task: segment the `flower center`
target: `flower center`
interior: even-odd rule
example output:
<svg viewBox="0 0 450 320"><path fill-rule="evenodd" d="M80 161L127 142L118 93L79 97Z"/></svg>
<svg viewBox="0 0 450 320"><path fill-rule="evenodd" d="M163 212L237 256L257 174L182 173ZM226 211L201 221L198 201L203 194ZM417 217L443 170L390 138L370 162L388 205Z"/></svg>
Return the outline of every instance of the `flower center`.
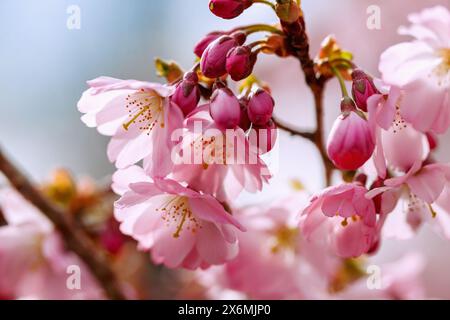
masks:
<svg viewBox="0 0 450 320"><path fill-rule="evenodd" d="M274 243L271 249L271 253L277 253L284 249L296 251L297 247L297 242L299 231L299 229L286 226L283 226L277 230L274 235Z"/></svg>
<svg viewBox="0 0 450 320"><path fill-rule="evenodd" d="M179 238L181 232L185 229L192 232L192 233L196 233L198 229L202 228L200 223L193 215L189 205L187 197L179 196L172 196L160 207L155 210L161 214L161 218L165 223L167 227L171 226L174 222L176 225L175 231L173 234L173 238Z"/></svg>
<svg viewBox="0 0 450 320"><path fill-rule="evenodd" d="M126 108L129 114L129 120L123 124L124 129L128 130L131 125L138 124L141 131L146 131L148 135L157 124L162 128L164 127L164 120L163 99L154 91L146 91L142 89L126 97Z"/></svg>
<svg viewBox="0 0 450 320"><path fill-rule="evenodd" d="M441 86L446 86L449 84L450 80L450 48L442 48L438 50L437 51L437 55L442 58L442 62L436 67L435 72L439 80L438 81L438 85Z"/></svg>

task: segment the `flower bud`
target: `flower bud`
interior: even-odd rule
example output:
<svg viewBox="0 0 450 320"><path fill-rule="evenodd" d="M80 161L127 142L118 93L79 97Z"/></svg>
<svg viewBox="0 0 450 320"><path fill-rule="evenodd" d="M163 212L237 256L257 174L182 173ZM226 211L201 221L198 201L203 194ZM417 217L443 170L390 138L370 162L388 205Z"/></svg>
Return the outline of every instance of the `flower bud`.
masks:
<svg viewBox="0 0 450 320"><path fill-rule="evenodd" d="M227 73L226 67L226 63L227 53L233 48L239 45L242 45L245 40L245 35L240 32L234 34L231 36L226 35L222 36L210 43L203 53L201 59L201 70L204 75L209 78L218 78L222 76Z"/></svg>
<svg viewBox="0 0 450 320"><path fill-rule="evenodd" d="M239 46L233 48L228 52L226 62L226 69L229 74L233 80L238 81L242 80L248 77L252 72L256 61L257 55L251 51L251 48L247 46Z"/></svg>
<svg viewBox="0 0 450 320"><path fill-rule="evenodd" d="M247 131L251 126L251 121L249 120L247 108L248 101L245 97L239 99L241 110L240 118L239 127L245 131Z"/></svg>
<svg viewBox="0 0 450 320"><path fill-rule="evenodd" d="M238 125L240 121L241 107L239 101L230 89L225 87L216 89L211 97L210 106L210 114L213 119L218 127L225 129L230 129L234 128Z"/></svg>
<svg viewBox="0 0 450 320"><path fill-rule="evenodd" d="M174 93L172 97L172 102L178 105L183 112L185 116L195 109L200 99L200 91L198 87L198 78L195 72L187 72L182 81L178 84Z"/></svg>
<svg viewBox="0 0 450 320"><path fill-rule="evenodd" d="M302 14L302 12L298 4L293 0L284 0L280 1L277 1L276 8L276 13L279 18L282 22L289 23L293 23L298 20L298 19Z"/></svg>
<svg viewBox="0 0 450 320"><path fill-rule="evenodd" d="M217 39L221 36L226 34L225 32L219 31L215 31L209 33L200 40L196 45L194 49L194 53L200 58L205 50L211 42L215 41Z"/></svg>
<svg viewBox="0 0 450 320"><path fill-rule="evenodd" d="M370 130L368 122L355 112L353 111L348 111L342 113L335 122L329 136L327 146L328 155L337 168L344 170L356 170L362 166L371 156L374 150L375 146Z"/></svg>
<svg viewBox="0 0 450 320"><path fill-rule="evenodd" d="M352 94L355 101L358 107L359 108L367 113L367 99L371 96L375 94L379 93L373 82L372 78L361 70L357 69L352 72L352 78L353 82L352 87Z"/></svg>
<svg viewBox="0 0 450 320"><path fill-rule="evenodd" d="M210 0L209 5L210 11L215 15L224 19L232 19L238 16L246 9L252 5L252 0Z"/></svg>
<svg viewBox="0 0 450 320"><path fill-rule="evenodd" d="M264 126L271 119L274 107L274 101L272 97L269 93L262 89L258 89L257 91L253 93L249 100L248 107L248 114L250 121L256 125L260 126Z"/></svg>

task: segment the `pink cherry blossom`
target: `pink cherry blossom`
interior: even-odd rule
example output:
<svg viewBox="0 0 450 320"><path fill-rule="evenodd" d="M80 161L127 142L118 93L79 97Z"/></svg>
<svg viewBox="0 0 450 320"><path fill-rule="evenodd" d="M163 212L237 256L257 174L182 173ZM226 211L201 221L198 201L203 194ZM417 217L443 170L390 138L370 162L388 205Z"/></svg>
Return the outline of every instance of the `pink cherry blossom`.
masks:
<svg viewBox="0 0 450 320"><path fill-rule="evenodd" d="M318 237L322 238L335 252L338 255L345 258L352 257L357 257L370 251L379 240L379 232L382 225L381 219L377 222L377 216L374 203L371 199L366 198L367 189L357 183L350 183L327 188L317 195L312 197L308 206L303 210L300 225L305 237L310 241L317 241Z"/></svg>
<svg viewBox="0 0 450 320"><path fill-rule="evenodd" d="M340 263L340 259L332 254L322 243L306 241L302 235L302 230L298 229L296 221L297 212L296 208L303 206L307 200L306 193L298 193L276 201L268 205L263 204L245 207L236 211L236 215L248 228L248 232L239 234L239 253L237 257L225 265L212 268L205 273L199 273L200 282L205 285L209 296L215 298L223 298L226 293L231 291L250 299L308 299L325 297L329 283L333 277Z"/></svg>
<svg viewBox="0 0 450 320"><path fill-rule="evenodd" d="M132 80L122 80L106 77L101 77L88 82L90 89L84 92L78 104L79 111L86 114L82 117L83 122L90 127L97 127L99 132L112 137L108 147L108 156L111 162L115 162L117 168L124 168L145 158L149 158L148 166L151 173L162 177L170 171L171 162L166 160L170 158L170 151L173 144L170 137L173 130L182 126L183 114L177 105L170 102L168 98L173 92L174 88L158 84Z"/></svg>
<svg viewBox="0 0 450 320"><path fill-rule="evenodd" d="M208 111L208 104L197 108L197 111L186 120L186 128L182 135L182 140L174 149L176 159L173 169L172 176L175 180L185 182L195 189L213 195L221 201L227 201L238 196L242 190L253 192L261 190L264 183L268 182L271 175L266 165L260 157L258 147L251 144L244 132L241 128L230 129L225 131L217 126L211 118Z"/></svg>
<svg viewBox="0 0 450 320"><path fill-rule="evenodd" d="M373 157L378 174L381 178L385 178L387 168L399 170L403 172L407 172L415 162L425 160L430 152L430 147L428 141L427 136L413 128L411 124L405 122L398 111L398 104L401 97L401 91L395 87L391 87L388 95L376 94L368 99L369 122L373 138L376 142L376 147Z"/></svg>
<svg viewBox="0 0 450 320"><path fill-rule="evenodd" d="M121 224L121 231L137 240L141 249L150 250L154 262L172 268L182 267L190 269L205 268L217 264L221 264L234 258L238 250L237 230L245 231L244 227L214 198L207 194L203 194L183 186L174 180L156 178L153 182L138 166L132 166L126 169L118 171L113 178L113 189L122 196L115 204L115 216Z"/></svg>
<svg viewBox="0 0 450 320"><path fill-rule="evenodd" d="M391 85L398 86L403 92L400 108L400 113L402 118L413 125L415 129L423 132L432 131L439 133L444 133L450 125L450 103L449 99L450 83L450 32L450 12L444 7L439 6L425 9L421 13L409 15L409 20L412 26L399 28L399 34L414 36L415 40L411 42L403 42L388 48L381 56L379 68L382 74L384 81Z"/></svg>
<svg viewBox="0 0 450 320"><path fill-rule="evenodd" d="M0 205L8 225L0 227L0 273L4 276L0 276L0 295L25 299L102 299L102 293L82 261L73 253L67 252L59 235L47 219L13 190L5 189L0 192ZM69 266L77 266L80 270L80 289L68 288L67 282L70 275L67 271Z"/></svg>

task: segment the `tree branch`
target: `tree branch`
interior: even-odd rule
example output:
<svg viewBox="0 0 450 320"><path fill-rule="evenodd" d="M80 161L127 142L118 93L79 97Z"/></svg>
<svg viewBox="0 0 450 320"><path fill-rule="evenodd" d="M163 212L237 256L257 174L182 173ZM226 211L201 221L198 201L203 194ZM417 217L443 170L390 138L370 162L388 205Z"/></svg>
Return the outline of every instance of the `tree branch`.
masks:
<svg viewBox="0 0 450 320"><path fill-rule="evenodd" d="M282 122L278 119L273 117L272 119L275 124L276 124L277 128L281 129L281 130L285 131L294 136L299 136L309 140L314 143L315 143L315 133L311 132L304 132L297 129L293 128L286 124Z"/></svg>
<svg viewBox="0 0 450 320"><path fill-rule="evenodd" d="M83 260L99 283L103 288L107 297L111 299L121 300L125 298L120 289L118 282L114 273L109 266L109 262L104 254L95 250L95 245L89 237L81 230L75 227L67 214L47 200L41 193L6 157L0 148L0 170L10 182L15 189L26 199L42 212L51 221L62 237L67 248L73 251Z"/></svg>
<svg viewBox="0 0 450 320"><path fill-rule="evenodd" d="M309 50L310 50L309 40L306 31L305 21L302 14L297 20L297 21L290 23L280 20L284 32L287 38L287 42L289 46L289 50L293 56L297 57L299 61L305 77L305 81L313 94L316 113L316 130L312 140L318 148L324 164L326 181L327 187L331 182L331 175L334 167L327 155L324 143L324 129L323 102L323 94L328 77L326 78L316 74L314 67L314 61L311 59ZM288 0L277 0L277 2L281 4Z"/></svg>

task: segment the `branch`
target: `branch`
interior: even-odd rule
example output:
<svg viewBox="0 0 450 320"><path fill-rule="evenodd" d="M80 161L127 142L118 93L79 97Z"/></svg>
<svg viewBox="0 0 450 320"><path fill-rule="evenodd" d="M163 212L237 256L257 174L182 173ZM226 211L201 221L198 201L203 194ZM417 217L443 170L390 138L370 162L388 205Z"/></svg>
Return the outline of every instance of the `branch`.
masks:
<svg viewBox="0 0 450 320"><path fill-rule="evenodd" d="M313 94L316 112L316 130L312 139L319 151L324 163L326 180L326 184L330 186L332 171L334 167L327 155L325 148L323 136L324 132L323 99L323 94L328 78L316 74L314 67L314 62L311 58L309 50L310 49L309 40L306 30L305 21L302 13L299 18L294 22L291 23L280 20L283 30L286 35L289 47L289 51L299 60L302 69L305 76L305 81L310 88ZM282 4L289 0L277 0L277 3Z"/></svg>
<svg viewBox="0 0 450 320"><path fill-rule="evenodd" d="M288 125L275 118L272 118L273 121L279 129L283 130L294 136L299 136L309 140L314 143L315 133L309 132L304 132L291 127Z"/></svg>
<svg viewBox="0 0 450 320"><path fill-rule="evenodd" d="M59 232L63 239L67 248L73 251L82 259L98 282L103 288L107 297L111 299L120 300L125 299L120 289L114 272L110 269L108 260L104 254L98 252L94 249L95 245L89 237L81 230L76 228L66 214L62 210L50 203L14 165L5 157L0 148L0 169L16 190L26 199L42 212L54 225Z"/></svg>

